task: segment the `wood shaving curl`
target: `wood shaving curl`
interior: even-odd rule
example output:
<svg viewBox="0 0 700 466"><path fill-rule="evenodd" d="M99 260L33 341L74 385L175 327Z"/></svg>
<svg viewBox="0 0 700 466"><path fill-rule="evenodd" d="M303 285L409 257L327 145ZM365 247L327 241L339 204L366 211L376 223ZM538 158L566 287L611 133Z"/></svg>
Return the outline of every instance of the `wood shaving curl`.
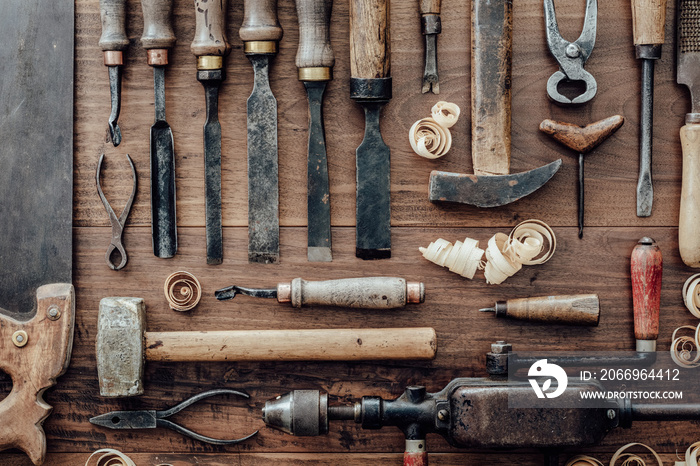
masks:
<svg viewBox="0 0 700 466"><path fill-rule="evenodd" d="M444 101L440 101L433 106L431 110L432 118L440 125L448 129L452 127L457 121L460 115L460 109L456 104Z"/></svg>
<svg viewBox="0 0 700 466"><path fill-rule="evenodd" d="M698 459L700 456L700 442L695 442L689 446L685 453L685 461L677 461L675 466L698 466Z"/></svg>
<svg viewBox="0 0 700 466"><path fill-rule="evenodd" d="M585 455L578 455L568 460L565 464L565 466L604 466L604 464L598 460L592 457Z"/></svg>
<svg viewBox="0 0 700 466"><path fill-rule="evenodd" d="M635 453L625 453L626 449L636 446L640 446L646 448L654 457L658 463L659 466L663 466L663 462L657 453L650 447L642 443L630 443L620 448L613 456L610 462L610 466L615 466L618 460L622 460L621 466L646 466L647 464L642 457Z"/></svg>
<svg viewBox="0 0 700 466"><path fill-rule="evenodd" d="M464 242L457 241L453 244L439 237L435 242L431 242L427 248L418 248L424 258L436 264L447 268L451 271L460 275L466 278L472 279L480 263L484 250L478 247L479 242L470 238L465 238Z"/></svg>
<svg viewBox="0 0 700 466"><path fill-rule="evenodd" d="M672 360L679 366L685 368L692 368L700 366L700 351L698 351L700 344L698 339L700 331L700 325L698 328L688 325L684 325L673 331L670 352ZM677 331L686 329L693 330L695 335L692 337L686 335L677 337Z"/></svg>
<svg viewBox="0 0 700 466"><path fill-rule="evenodd" d="M409 138L412 149L420 156L430 159L436 159L443 156L450 150L452 141L451 133L447 128L442 126L432 118L428 117L420 120L413 124L409 132Z"/></svg>
<svg viewBox="0 0 700 466"><path fill-rule="evenodd" d="M682 291L684 303L686 307L695 317L700 319L700 274L695 274L688 278L684 284Z"/></svg>
<svg viewBox="0 0 700 466"><path fill-rule="evenodd" d="M95 459L94 466L137 466L129 457L117 450L113 449L101 449L92 453L86 462L84 466L91 466L91 460Z"/></svg>

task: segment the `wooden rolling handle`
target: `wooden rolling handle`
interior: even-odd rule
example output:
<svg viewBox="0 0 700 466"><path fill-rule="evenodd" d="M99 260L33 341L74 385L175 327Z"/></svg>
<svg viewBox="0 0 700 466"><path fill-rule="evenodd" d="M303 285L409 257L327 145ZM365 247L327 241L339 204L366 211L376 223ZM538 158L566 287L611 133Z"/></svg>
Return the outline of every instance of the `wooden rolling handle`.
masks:
<svg viewBox="0 0 700 466"><path fill-rule="evenodd" d="M633 297L634 323L634 331L637 342L637 351L654 351L659 332L659 321L660 297L662 278L662 255L660 249L653 239L645 237L640 240L633 250L631 257L631 277Z"/></svg>
<svg viewBox="0 0 700 466"><path fill-rule="evenodd" d="M633 29L634 45L659 45L664 43L664 33L666 10L666 0L632 0Z"/></svg>
<svg viewBox="0 0 700 466"><path fill-rule="evenodd" d="M390 77L390 50L389 25L389 0L350 0L350 37L351 77L365 79L386 78Z"/></svg>
<svg viewBox="0 0 700 466"><path fill-rule="evenodd" d="M296 68L317 68L321 67L330 68L334 66L335 60L330 40L330 31L329 27L333 0L296 0L296 5L299 27L299 44L296 57Z"/></svg>
<svg viewBox="0 0 700 466"><path fill-rule="evenodd" d="M99 45L102 51L123 51L128 47L129 43L125 30L125 8L126 0L100 0L100 11L102 27L102 33L99 40Z"/></svg>
<svg viewBox="0 0 700 466"><path fill-rule="evenodd" d="M420 6L420 11L421 15L433 14L440 15L441 0L419 0Z"/></svg>
<svg viewBox="0 0 700 466"><path fill-rule="evenodd" d="M144 30L141 39L142 46L146 49L167 49L173 47L176 41L176 38L171 25L172 5L172 0L141 0L144 22Z"/></svg>
<svg viewBox="0 0 700 466"><path fill-rule="evenodd" d="M680 133L683 155L682 191L681 196L679 222L679 249L682 260L689 267L700 267L700 124L687 124L681 128Z"/></svg>
<svg viewBox="0 0 700 466"><path fill-rule="evenodd" d="M277 0L244 0L244 16L242 25L239 31L240 39L245 42L254 41L278 41L282 39L283 31L278 21L277 12Z"/></svg>
<svg viewBox="0 0 700 466"><path fill-rule="evenodd" d="M555 296L513 299L507 301L507 315L513 318L537 322L556 323L585 326L597 326L599 319L599 300L597 295L593 294L585 295Z"/></svg>
<svg viewBox="0 0 700 466"><path fill-rule="evenodd" d="M231 47L226 36L226 13L228 0L219 0L215 1L207 0L195 0L195 17L196 23L195 36L191 46L191 50L194 55L198 57L203 56L225 56L230 53Z"/></svg>
<svg viewBox="0 0 700 466"><path fill-rule="evenodd" d="M173 362L200 361L332 361L434 359L437 347L436 336L433 328L384 328L380 329L322 329L300 330L265 330L178 332L145 332L146 359L150 361L169 361Z"/></svg>

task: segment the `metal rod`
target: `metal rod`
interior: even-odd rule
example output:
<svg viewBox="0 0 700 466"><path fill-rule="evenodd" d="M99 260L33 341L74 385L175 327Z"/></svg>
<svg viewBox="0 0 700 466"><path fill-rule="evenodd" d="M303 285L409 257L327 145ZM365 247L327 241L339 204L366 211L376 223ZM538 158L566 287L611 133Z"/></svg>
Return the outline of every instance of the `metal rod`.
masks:
<svg viewBox="0 0 700 466"><path fill-rule="evenodd" d="M653 190L651 174L652 139L653 125L653 98L654 76L654 59L643 59L642 74L641 106L640 123L640 151L639 174L637 189L637 216L642 217L647 217L651 215L653 199Z"/></svg>

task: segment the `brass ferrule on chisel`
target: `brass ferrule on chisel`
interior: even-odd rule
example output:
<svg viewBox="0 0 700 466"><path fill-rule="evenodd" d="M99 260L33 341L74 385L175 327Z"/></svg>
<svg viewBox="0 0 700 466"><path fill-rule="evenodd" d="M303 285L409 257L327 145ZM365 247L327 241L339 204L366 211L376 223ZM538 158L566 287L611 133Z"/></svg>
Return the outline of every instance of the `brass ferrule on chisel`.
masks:
<svg viewBox="0 0 700 466"><path fill-rule="evenodd" d="M244 43L244 54L276 54L278 50L278 45L277 41L248 41Z"/></svg>
<svg viewBox="0 0 700 466"><path fill-rule="evenodd" d="M107 66L123 66L123 51L103 51L104 65Z"/></svg>
<svg viewBox="0 0 700 466"><path fill-rule="evenodd" d="M216 55L206 55L197 57L197 71L215 70L219 70L223 68L223 57Z"/></svg>
<svg viewBox="0 0 700 466"><path fill-rule="evenodd" d="M332 68L328 67L305 67L301 68L298 68L298 81L312 81L316 82L321 81L328 81L332 80Z"/></svg>
<svg viewBox="0 0 700 466"><path fill-rule="evenodd" d="M147 49L147 62L149 66L164 66L168 65L168 51L167 47L162 49Z"/></svg>

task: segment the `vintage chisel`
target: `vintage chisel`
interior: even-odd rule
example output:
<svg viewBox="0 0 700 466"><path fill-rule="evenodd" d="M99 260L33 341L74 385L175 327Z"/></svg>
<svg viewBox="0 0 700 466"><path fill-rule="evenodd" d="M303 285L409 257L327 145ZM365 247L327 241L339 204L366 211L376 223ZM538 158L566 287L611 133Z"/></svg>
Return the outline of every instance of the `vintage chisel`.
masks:
<svg viewBox="0 0 700 466"><path fill-rule="evenodd" d="M277 0L244 0L244 22L239 31L240 38L244 43L244 52L251 62L254 70L254 86L247 103L248 209L249 233L248 256L249 262L265 263L276 263L279 259L278 154L277 135L277 102L270 88L268 71L270 58L277 54L278 42L284 35L277 18Z"/></svg>
<svg viewBox="0 0 700 466"><path fill-rule="evenodd" d="M142 46L147 50L148 64L154 68L155 120L150 132L151 198L152 232L154 254L161 258L171 258L176 254L177 246L175 178L175 160L172 130L166 121L165 102L165 67L168 63L168 49L174 45L176 40L171 23L172 0L141 0L144 19L144 30L141 39Z"/></svg>
<svg viewBox="0 0 700 466"><path fill-rule="evenodd" d="M481 312L494 312L496 317L506 317L521 320L536 322L585 326L597 326L599 322L600 307L598 295L593 294L583 295L553 296L522 298L497 301L493 308L480 309Z"/></svg>
<svg viewBox="0 0 700 466"><path fill-rule="evenodd" d="M362 142L356 151L356 256L362 259L382 259L391 257L390 216L390 150L383 140L380 131L380 109L392 98L392 83L390 72L389 0L350 0L350 48L351 68L350 93L351 99L363 106L365 117L365 134Z"/></svg>
<svg viewBox="0 0 700 466"><path fill-rule="evenodd" d="M308 239L307 257L310 262L328 262L332 260L330 195L327 157L323 119L323 97L327 84L332 78L332 71L335 61L330 41L330 20L333 0L296 0L296 4L299 27L299 43L296 59L296 65L298 69L298 79L304 83L309 103L309 126L307 167Z"/></svg>
<svg viewBox="0 0 700 466"><path fill-rule="evenodd" d="M420 8L422 33L425 38L425 62L422 89L422 93L426 93L430 91L434 94L439 94L439 79L437 67L437 35L441 33L441 21L440 14L441 0L419 0Z"/></svg>
<svg viewBox="0 0 700 466"><path fill-rule="evenodd" d="M203 0L194 0L196 25L195 36L190 49L197 58L197 79L204 86L206 105L206 120L203 128L205 177L205 212L207 264L213 265L221 264L223 257L223 245L221 199L221 127L218 116L218 103L219 87L225 78L224 57L229 54L231 47L226 38L226 14L228 0L211 1Z"/></svg>
<svg viewBox="0 0 700 466"><path fill-rule="evenodd" d="M120 113L123 52L130 45L125 30L125 6L126 0L100 0L100 9L102 28L102 32L99 42L99 46L103 51L104 65L108 67L111 101L111 111L108 122L112 142L115 147L120 144L122 137L121 131L117 122Z"/></svg>

